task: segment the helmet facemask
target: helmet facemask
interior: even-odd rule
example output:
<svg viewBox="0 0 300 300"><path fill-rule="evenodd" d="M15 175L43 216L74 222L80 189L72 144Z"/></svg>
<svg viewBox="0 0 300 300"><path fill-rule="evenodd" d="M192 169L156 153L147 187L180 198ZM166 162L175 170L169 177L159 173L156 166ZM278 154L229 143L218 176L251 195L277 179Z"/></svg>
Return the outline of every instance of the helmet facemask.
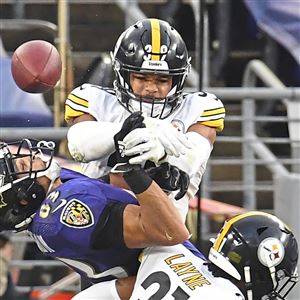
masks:
<svg viewBox="0 0 300 300"><path fill-rule="evenodd" d="M116 79L114 85L119 102L130 112L139 111L143 111L147 116L165 119L180 106L184 83L190 69L190 61L185 44L178 32L174 29L166 22L155 19L145 19L132 26L121 35L117 43L113 54L112 55L113 67L116 75ZM130 72L146 74L167 75L172 77L172 86L168 94L163 98L158 98L142 97L134 93L130 84Z"/></svg>
<svg viewBox="0 0 300 300"><path fill-rule="evenodd" d="M129 88L125 88L118 83L117 79L114 83L115 90L117 91L117 97L119 102L123 106L130 112L142 111L146 116L156 118L164 119L168 117L174 111L180 106L181 102L180 95L182 94L182 90L173 94L174 87L167 96L162 98L144 97L134 93L129 85L125 84Z"/></svg>
<svg viewBox="0 0 300 300"><path fill-rule="evenodd" d="M38 177L46 176L53 167L54 143L42 141L35 146L27 139L21 141L7 144L5 143L0 143L0 201L0 230L23 230L30 222L34 214L46 196L46 192L42 186L37 181ZM23 170L16 169L16 164L17 160L22 158L28 158L29 163L29 167ZM44 166L39 168L34 168L33 162L36 157L41 158L44 162ZM54 181L49 178L50 182ZM51 172L53 178L58 176L53 176Z"/></svg>
<svg viewBox="0 0 300 300"><path fill-rule="evenodd" d="M287 274L282 270L277 271L276 274L276 279L277 283L275 287L271 293L264 299L262 300L282 299L286 299L286 297L297 283L299 279L299 277L296 269L294 273L295 274Z"/></svg>

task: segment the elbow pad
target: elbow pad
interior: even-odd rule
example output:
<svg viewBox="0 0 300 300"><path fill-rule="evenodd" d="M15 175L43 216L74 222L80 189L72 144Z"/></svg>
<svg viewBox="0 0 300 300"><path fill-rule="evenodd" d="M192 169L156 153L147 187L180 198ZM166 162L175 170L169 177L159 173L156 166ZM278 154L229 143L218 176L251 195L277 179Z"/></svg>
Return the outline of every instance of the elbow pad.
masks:
<svg viewBox="0 0 300 300"><path fill-rule="evenodd" d="M68 131L67 137L68 143L68 148L71 155L76 161L85 162L89 162L93 160L102 160L115 151L114 141L113 136L121 129L122 123L116 123L96 121L85 121L78 123L74 124Z"/></svg>
<svg viewBox="0 0 300 300"><path fill-rule="evenodd" d="M192 131L185 134L189 141L192 146L191 148L186 150L186 154L182 155L178 158L174 156L167 156L166 160L172 165L174 165L180 169L185 172L191 177L200 171L201 175L205 172L206 164L210 156L210 154L213 148L208 139L197 133Z"/></svg>

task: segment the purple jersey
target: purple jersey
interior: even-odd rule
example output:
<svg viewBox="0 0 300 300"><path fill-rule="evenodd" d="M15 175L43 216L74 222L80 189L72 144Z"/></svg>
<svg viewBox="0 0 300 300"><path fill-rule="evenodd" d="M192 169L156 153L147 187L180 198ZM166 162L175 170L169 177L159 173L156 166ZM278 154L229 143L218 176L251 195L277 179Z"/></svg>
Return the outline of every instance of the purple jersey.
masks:
<svg viewBox="0 0 300 300"><path fill-rule="evenodd" d="M196 256L203 260L207 260L204 254L197 249L189 240L187 240L182 243L183 245L184 246L191 252Z"/></svg>
<svg viewBox="0 0 300 300"><path fill-rule="evenodd" d="M106 213L112 203L131 204L139 205L137 201L132 195L125 191L96 179L92 179L81 174L67 169L62 169L61 175L61 179L64 184L52 191L42 203L31 224L29 229L39 248L43 253L57 259L61 260L79 273L93 282L97 282L134 275L136 274L139 266L138 257L142 249L129 249L125 247L110 247L102 249L94 249L91 245L91 240L94 234L99 228L99 223L105 223L107 217ZM187 240L183 244L187 248L195 255L203 258L202 254ZM119 236L113 232L111 234L112 238ZM97 234L97 238L101 240L101 232Z"/></svg>
<svg viewBox="0 0 300 300"><path fill-rule="evenodd" d="M40 208L37 212L29 229L39 248L45 254L57 258L79 272L81 275L86 276L92 281L97 282L110 279L113 277L124 277L130 275L136 274L139 265L138 258L141 249L129 249L125 247L112 247L101 249L94 249L91 245L91 239L99 221L104 222L103 218L107 217L104 212L111 203L138 204L135 198L127 192L119 188L110 185L96 179L92 179L81 174L67 169L62 169L61 177L63 184L49 194L42 203ZM101 233L96 236L101 239Z"/></svg>

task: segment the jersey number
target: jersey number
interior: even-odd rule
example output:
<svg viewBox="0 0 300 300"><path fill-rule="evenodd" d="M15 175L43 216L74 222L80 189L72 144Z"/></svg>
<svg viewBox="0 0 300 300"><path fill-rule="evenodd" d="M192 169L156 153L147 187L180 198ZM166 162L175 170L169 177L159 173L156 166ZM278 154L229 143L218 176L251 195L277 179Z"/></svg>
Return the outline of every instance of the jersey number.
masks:
<svg viewBox="0 0 300 300"><path fill-rule="evenodd" d="M159 288L156 293L155 293L147 299L150 300L160 300L164 298L170 290L171 284L171 282L169 277L165 272L159 271L149 275L143 282L141 285L145 290L152 285L152 284L157 283L159 284ZM190 297L181 287L177 287L177 289L170 295L172 295L174 300L185 300L190 298Z"/></svg>

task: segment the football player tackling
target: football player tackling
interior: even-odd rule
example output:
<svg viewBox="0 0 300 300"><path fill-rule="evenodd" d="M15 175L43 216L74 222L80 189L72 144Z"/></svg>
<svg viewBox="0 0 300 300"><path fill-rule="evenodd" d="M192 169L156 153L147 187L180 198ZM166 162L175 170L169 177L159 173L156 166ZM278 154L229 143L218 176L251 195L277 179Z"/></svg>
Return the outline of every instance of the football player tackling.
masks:
<svg viewBox="0 0 300 300"><path fill-rule="evenodd" d="M192 253L182 245L163 247L158 246L149 248L144 251L145 256L138 271L134 290L130 299L135 300L162 299L199 300L203 299L212 300L220 299L225 300L267 300L288 299L286 297L298 281L297 265L298 257L298 247L297 242L292 232L283 222L273 215L258 211L254 211L238 215L226 221L221 229L210 250L208 261Z"/></svg>
<svg viewBox="0 0 300 300"><path fill-rule="evenodd" d="M85 84L74 89L69 95L65 103L65 120L72 125L68 134L69 151L76 160L83 161L83 170L85 174L97 178L109 172L114 163L113 158L109 156L114 152L114 145L113 136L120 128L123 121L131 112L142 111L145 117L146 128L139 128L130 133L123 141L129 148L125 155L134 156L130 161L131 164L140 163L150 160L157 165L167 162L178 167L190 175L190 183L187 194L174 203L179 209L184 220L188 210L188 199L193 197L197 191L216 137L216 132L223 130L225 111L222 102L214 95L203 92L184 94L183 87L190 68L190 60L185 43L179 33L165 21L154 19L144 19L131 26L121 34L112 53L113 65L116 76L113 89L106 89L96 85ZM108 157L111 161L108 167ZM173 192L171 199L175 196Z"/></svg>
<svg viewBox="0 0 300 300"><path fill-rule="evenodd" d="M142 248L154 245L174 245L185 241L189 237L189 232L182 221L179 213L165 193L145 171L137 165L124 173L123 177L136 196L97 179L91 179L79 173L66 169L61 169L53 158L54 148L54 142L39 141L35 144L26 139L12 144L18 148L14 153L8 144L0 142L0 230L14 230L18 231L27 230L34 239L39 248L44 254L58 259L65 263L79 273L91 283L136 275L138 265L138 257ZM164 175L166 183L175 174L171 166L171 171ZM108 299L103 287L101 288L103 299ZM120 150L117 156L117 163L120 157ZM108 285L108 292L111 296L111 289ZM188 245L194 248L189 242L184 242ZM176 183L181 180L176 176Z"/></svg>

